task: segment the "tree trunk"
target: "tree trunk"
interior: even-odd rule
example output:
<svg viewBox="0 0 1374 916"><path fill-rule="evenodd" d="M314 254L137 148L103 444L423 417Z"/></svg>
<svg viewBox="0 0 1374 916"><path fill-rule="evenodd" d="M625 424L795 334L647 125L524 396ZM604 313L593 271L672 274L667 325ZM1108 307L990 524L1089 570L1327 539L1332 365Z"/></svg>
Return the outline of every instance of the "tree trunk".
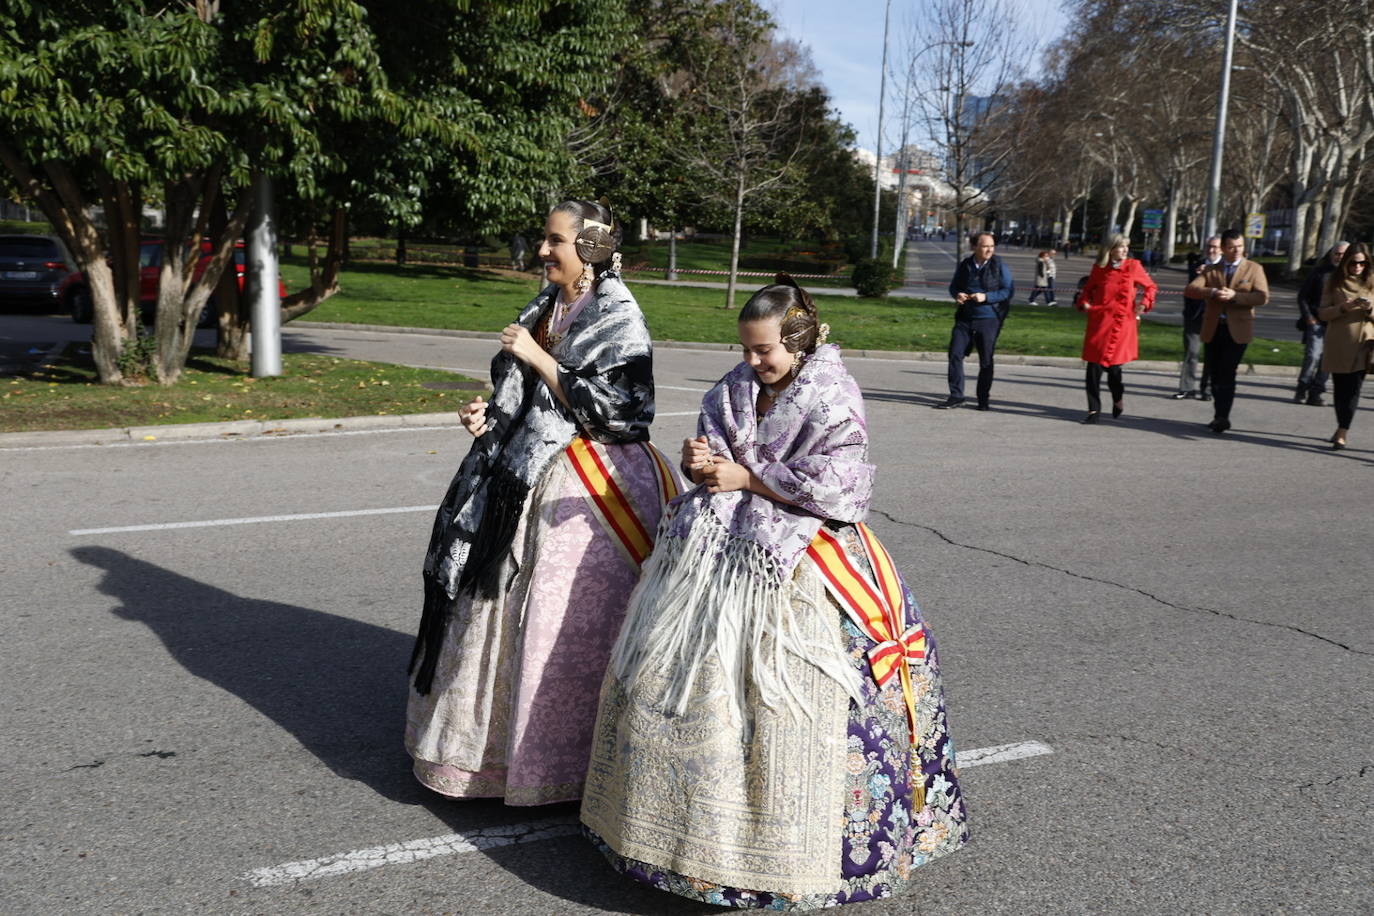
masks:
<svg viewBox="0 0 1374 916"><path fill-rule="evenodd" d="M666 274L666 279L674 282L677 278L677 260L676 231L676 227L670 227L669 254L668 268Z"/></svg>
<svg viewBox="0 0 1374 916"><path fill-rule="evenodd" d="M1174 256L1177 238L1178 202L1177 181L1170 181L1164 220L1161 250L1163 262L1168 264Z"/></svg>
<svg viewBox="0 0 1374 916"><path fill-rule="evenodd" d="M1126 216L1123 221L1121 233L1129 240L1140 200L1140 198L1132 195L1127 198L1128 207Z"/></svg>
<svg viewBox="0 0 1374 916"><path fill-rule="evenodd" d="M223 271L214 293L217 333L216 355L221 358L241 362L249 359L249 335L250 317L247 311L246 303L239 286L238 272L235 266ZM210 228L212 238L221 240L228 229L228 214L222 194L212 210Z"/></svg>
<svg viewBox="0 0 1374 916"><path fill-rule="evenodd" d="M1116 233L1117 215L1127 196L1116 185L1114 180L1110 190L1110 206L1107 212L1101 236L1101 244L1106 245Z"/></svg>
<svg viewBox="0 0 1374 916"><path fill-rule="evenodd" d="M1321 222L1324 218L1327 207L1325 200L1319 198L1312 205L1303 237L1303 262L1313 259L1317 254L1317 240Z"/></svg>
<svg viewBox="0 0 1374 916"><path fill-rule="evenodd" d="M152 368L155 382L168 387L179 380L192 347L199 318L234 251L234 242L242 232L251 208L251 196L244 191L239 192L236 209L226 222L223 234L211 243L207 252L202 244L207 235L212 212L219 194L220 168L214 167L167 186L164 198L167 220L160 274L154 337L156 349Z"/></svg>
<svg viewBox="0 0 1374 916"><path fill-rule="evenodd" d="M29 167L9 145L0 140L0 159L15 177L23 192L38 203L51 224L67 245L85 276L91 296L93 313L92 354L101 382L105 384L123 384L125 380L118 364L127 334L117 312L113 276L105 255L105 244L95 225L87 214L87 205L74 178L63 164L55 162L43 163L43 170L51 183L51 190L37 179Z"/></svg>
<svg viewBox="0 0 1374 916"><path fill-rule="evenodd" d="M286 297L282 302L281 323L286 323L309 312L339 291L338 277L344 260L348 242L347 212L341 207L336 207L333 213L330 232L323 271L317 273L313 238L310 251L311 265L311 285Z"/></svg>
<svg viewBox="0 0 1374 916"><path fill-rule="evenodd" d="M734 310L737 283L738 265L745 195L745 174L742 169L738 174L736 189L734 222L732 240L732 247L725 309Z"/></svg>

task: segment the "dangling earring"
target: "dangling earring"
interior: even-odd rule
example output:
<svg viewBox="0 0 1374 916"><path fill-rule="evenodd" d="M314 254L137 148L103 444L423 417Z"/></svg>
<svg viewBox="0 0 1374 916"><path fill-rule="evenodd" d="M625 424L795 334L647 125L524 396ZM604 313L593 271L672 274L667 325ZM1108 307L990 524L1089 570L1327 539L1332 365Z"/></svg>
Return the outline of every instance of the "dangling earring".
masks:
<svg viewBox="0 0 1374 916"><path fill-rule="evenodd" d="M586 292L590 287L594 277L592 265L584 262L584 267L578 279L574 285L579 295Z"/></svg>

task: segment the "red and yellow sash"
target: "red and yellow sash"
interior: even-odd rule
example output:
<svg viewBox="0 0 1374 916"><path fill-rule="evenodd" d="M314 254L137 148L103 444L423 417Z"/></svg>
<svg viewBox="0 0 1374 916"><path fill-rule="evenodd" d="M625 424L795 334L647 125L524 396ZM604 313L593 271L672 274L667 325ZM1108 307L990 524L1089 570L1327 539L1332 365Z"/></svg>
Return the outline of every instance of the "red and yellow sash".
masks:
<svg viewBox="0 0 1374 916"><path fill-rule="evenodd" d="M806 552L817 565L829 591L852 620L875 644L867 653L873 677L879 686L885 686L895 674L899 676L908 712L911 743L915 744L917 724L909 661L925 659L926 633L920 623L906 628L907 613L904 591L889 554L868 526L861 523L856 526L859 538L876 578L876 584L856 568L833 533L822 526Z"/></svg>
<svg viewBox="0 0 1374 916"><path fill-rule="evenodd" d="M635 568L641 567L653 548L653 533L650 526L646 526L628 495L628 489L602 446L579 435L564 449L573 469L585 488L589 505ZM658 450L646 443L639 443L653 464L660 505L679 494L676 478Z"/></svg>

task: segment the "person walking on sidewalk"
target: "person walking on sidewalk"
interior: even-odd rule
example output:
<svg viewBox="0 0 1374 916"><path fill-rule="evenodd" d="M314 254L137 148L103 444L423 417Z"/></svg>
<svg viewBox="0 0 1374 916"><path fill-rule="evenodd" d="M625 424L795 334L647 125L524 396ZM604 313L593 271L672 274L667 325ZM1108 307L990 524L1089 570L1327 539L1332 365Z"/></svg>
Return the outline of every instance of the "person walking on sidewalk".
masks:
<svg viewBox="0 0 1374 916"><path fill-rule="evenodd" d="M1043 294L1047 305L1052 306L1056 305L1055 288L1056 267L1054 261L1054 252L1050 250L1044 250L1039 253L1036 264L1035 284L1030 294L1028 302L1033 305L1037 294Z"/></svg>
<svg viewBox="0 0 1374 916"><path fill-rule="evenodd" d="M1334 245L1328 254L1310 271L1299 292L1297 299L1300 314L1296 326L1303 334L1304 354L1293 402L1317 406L1322 406L1328 374L1323 368L1323 351L1327 324L1316 316L1321 307L1327 280L1342 262L1349 246L1348 242L1342 241Z"/></svg>
<svg viewBox="0 0 1374 916"><path fill-rule="evenodd" d="M1207 426L1217 435L1231 429L1230 414L1236 391L1236 374L1246 348L1254 335L1254 311L1269 302L1269 290L1263 267L1244 257L1244 238L1239 230L1231 229L1222 234L1222 262L1208 267L1186 287L1189 294L1206 301L1201 338L1205 345L1204 358L1211 374L1214 402L1214 418Z"/></svg>
<svg viewBox="0 0 1374 916"><path fill-rule="evenodd" d="M1102 374L1105 369L1113 401L1112 416L1119 417L1123 411L1124 386L1121 366L1138 358L1138 325L1141 315L1152 308L1157 291L1157 285L1138 260L1128 257L1128 240L1118 233L1101 251L1081 294L1076 299L1076 306L1088 315L1082 357L1087 364L1085 382L1089 411L1082 423L1097 424L1101 410L1100 389ZM1144 292L1141 301L1137 303L1137 287Z"/></svg>
<svg viewBox="0 0 1374 916"><path fill-rule="evenodd" d="M1008 312L1014 286L1010 269L995 254L995 238L990 232L979 232L970 237L972 254L959 263L948 289L957 304L949 348L949 397L937 409L959 408L965 400L963 360L975 347L979 355L979 371L976 390L978 410L988 410L990 390L994 375L993 356L997 339Z"/></svg>
<svg viewBox="0 0 1374 916"><path fill-rule="evenodd" d="M1202 323L1206 305L1205 300L1191 297L1185 292L1183 303L1183 327L1184 355L1180 370L1179 389L1172 397L1176 399L1195 398L1205 401L1210 400L1209 388L1210 383L1207 365L1203 362L1199 379L1199 358L1202 349L1201 336ZM1213 236L1205 241L1202 254L1190 255L1188 267L1189 281L1200 276L1204 268L1217 264L1221 259L1221 237Z"/></svg>
<svg viewBox="0 0 1374 916"><path fill-rule="evenodd" d="M1319 319L1327 323L1327 338L1321 368L1330 373L1333 387L1333 398L1338 427L1331 439L1332 449L1345 449L1347 436L1357 407L1363 382L1374 358L1374 271L1369 248L1363 242L1349 247L1338 268L1328 274L1318 314Z"/></svg>

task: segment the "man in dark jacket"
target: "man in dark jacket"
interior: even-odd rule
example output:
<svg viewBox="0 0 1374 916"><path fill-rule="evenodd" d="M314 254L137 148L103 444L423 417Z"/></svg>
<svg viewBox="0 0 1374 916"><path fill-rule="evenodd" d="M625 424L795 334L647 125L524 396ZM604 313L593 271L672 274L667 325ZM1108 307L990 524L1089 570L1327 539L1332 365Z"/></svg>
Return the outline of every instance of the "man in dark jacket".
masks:
<svg viewBox="0 0 1374 916"><path fill-rule="evenodd" d="M1201 351L1201 328L1206 305L1205 300L1192 298L1185 294L1183 302L1183 324L1184 356L1180 369L1179 389L1172 397L1176 399L1197 398L1205 401L1210 400L1207 367L1203 364L1199 383L1199 358ZM1202 274L1203 270L1218 263L1222 257L1220 236L1213 236L1204 242L1202 253L1188 255L1188 281Z"/></svg>
<svg viewBox="0 0 1374 916"><path fill-rule="evenodd" d="M1321 370L1326 324L1318 319L1316 313L1321 304L1323 287L1327 278L1343 259L1349 243L1342 241L1337 243L1319 263L1310 271L1299 292L1297 299L1300 315L1296 325L1303 335L1304 353L1294 397L1295 403L1305 403L1312 406L1322 406L1328 374Z"/></svg>
<svg viewBox="0 0 1374 916"><path fill-rule="evenodd" d="M1008 312L1014 288L1011 272L1002 260L995 256L995 238L990 232L975 233L970 240L973 253L959 264L948 289L956 304L956 314L949 347L949 397L937 409L960 407L965 400L963 359L976 347L979 356L979 373L977 383L977 410L988 410L990 389L994 375L993 355L997 339Z"/></svg>

